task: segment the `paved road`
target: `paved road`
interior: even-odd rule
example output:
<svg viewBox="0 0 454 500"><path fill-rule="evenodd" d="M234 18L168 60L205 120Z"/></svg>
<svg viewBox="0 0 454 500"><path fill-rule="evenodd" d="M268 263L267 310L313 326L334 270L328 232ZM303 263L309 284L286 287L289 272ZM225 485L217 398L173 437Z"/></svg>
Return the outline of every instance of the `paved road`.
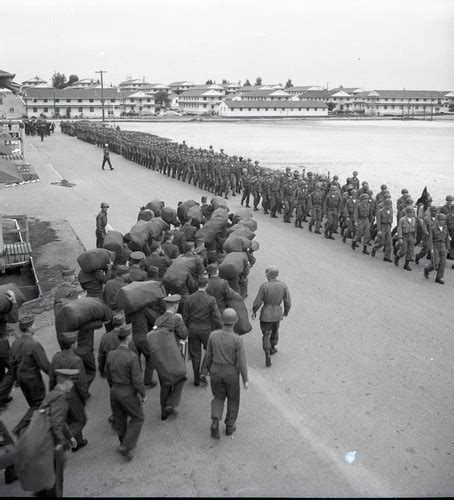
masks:
<svg viewBox="0 0 454 500"><path fill-rule="evenodd" d="M105 420L109 413L107 383L97 378L88 407L87 448L68 458L66 495L365 496L397 496L448 495L454 493L453 377L454 272L448 269L444 288L424 279L419 265L411 273L353 251L339 240L334 242L257 213L260 252L250 277L248 308L269 264L278 266L292 293L293 308L289 317L282 323L280 344L271 369L265 368L258 322L245 338L251 383L249 391L243 392L238 428L233 438L222 437L219 443L209 438L210 388L194 388L190 374L177 420L162 423L159 418L158 390L151 391L142 438L134 461L124 465L114 452L117 442ZM110 202L109 223L125 233L135 221L139 207L155 197L163 198L170 207L187 198L199 199L203 192L112 155L113 172L100 170L102 151L94 147L58 133L41 143L36 137L28 142L27 153L42 182L0 191L2 210L6 213L25 213L46 219L67 219L85 246L94 247L94 220L102 200ZM71 189L51 184L62 177L75 184ZM357 450L356 460L348 465L343 456ZM232 209L239 208L239 197L229 201ZM15 412L21 403L18 397L11 410Z"/></svg>

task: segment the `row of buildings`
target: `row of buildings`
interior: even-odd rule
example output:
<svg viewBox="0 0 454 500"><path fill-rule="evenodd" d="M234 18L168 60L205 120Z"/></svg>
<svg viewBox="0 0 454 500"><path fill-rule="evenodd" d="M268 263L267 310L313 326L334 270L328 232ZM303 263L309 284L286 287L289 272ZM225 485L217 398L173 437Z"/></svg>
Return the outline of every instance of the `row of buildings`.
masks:
<svg viewBox="0 0 454 500"><path fill-rule="evenodd" d="M158 108L164 108L190 115L216 115L233 118L252 117L323 117L332 114L358 114L368 116L396 116L400 117L427 116L451 112L454 101L454 91L404 90L372 90L338 87L329 90L319 86L296 86L285 88L280 84L245 86L232 83L197 85L187 81L174 82L169 84L152 84L140 79L129 79L114 87L104 87L103 92L99 83L85 79L63 89L55 89L38 77L23 82L25 108L28 117L36 116L78 118L98 118L102 116L102 98L104 102L105 115L108 119L123 116L138 116L154 115Z"/></svg>

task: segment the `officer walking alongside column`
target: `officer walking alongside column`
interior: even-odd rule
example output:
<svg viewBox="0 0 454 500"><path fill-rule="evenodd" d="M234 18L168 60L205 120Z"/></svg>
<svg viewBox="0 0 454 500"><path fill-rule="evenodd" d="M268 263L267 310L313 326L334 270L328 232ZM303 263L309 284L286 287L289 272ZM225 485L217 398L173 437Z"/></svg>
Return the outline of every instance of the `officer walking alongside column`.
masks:
<svg viewBox="0 0 454 500"><path fill-rule="evenodd" d="M96 248L103 248L104 240L106 233L106 227L108 223L107 210L109 208L109 204L104 201L101 205L101 210L98 214L96 218Z"/></svg>
<svg viewBox="0 0 454 500"><path fill-rule="evenodd" d="M104 167L107 162L111 170L113 170L113 168L110 159L110 155L109 146L107 143L104 146L103 151L103 155L102 170L104 170Z"/></svg>
<svg viewBox="0 0 454 500"><path fill-rule="evenodd" d="M277 279L279 272L278 267L272 266L265 271L268 282L261 285L253 304L253 311L252 318L255 319L257 311L262 307L260 315L260 325L263 335L262 342L265 353L267 367L271 367L271 360L270 356L277 352L276 346L279 339L279 325L283 317L287 317L291 307L291 297L287 285ZM284 302L284 310L282 313L281 303Z"/></svg>
<svg viewBox="0 0 454 500"><path fill-rule="evenodd" d="M239 378L241 373L244 387L247 391L249 385L245 353L242 338L233 331L234 326L238 320L237 312L233 309L227 307L222 314L223 329L212 331L209 337L207 347L207 367L210 373L210 378L212 393L214 397L211 404L211 437L219 440L219 422L222 418L225 400L227 397L227 411L225 420L227 437L231 435L236 431L235 423L238 416L240 400L240 393Z"/></svg>
<svg viewBox="0 0 454 500"><path fill-rule="evenodd" d="M447 216L443 213L439 213L431 228L431 251L433 254L430 264L424 268L424 275L427 280L429 277L429 273L436 269L437 269L437 273L435 281L440 284L444 284L443 279L450 239L446 222Z"/></svg>

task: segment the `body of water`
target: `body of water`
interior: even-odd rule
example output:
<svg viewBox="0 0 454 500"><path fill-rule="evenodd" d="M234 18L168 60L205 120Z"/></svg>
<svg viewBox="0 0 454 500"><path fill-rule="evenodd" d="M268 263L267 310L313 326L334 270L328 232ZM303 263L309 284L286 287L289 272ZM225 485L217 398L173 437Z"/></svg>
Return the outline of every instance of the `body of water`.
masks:
<svg viewBox="0 0 454 500"><path fill-rule="evenodd" d="M360 181L367 180L375 194L383 183L387 184L394 201L400 196L400 190L405 187L409 190L415 202L426 185L436 205L443 204L446 194L454 194L454 121L338 121L332 120L276 121L220 122L153 122L149 123L125 122L119 125L124 130L134 130L152 133L180 142L184 140L190 146L207 148L211 145L218 152L221 147L226 154L259 160L261 165L279 169L289 167L310 170L339 175L342 185L353 170L358 170Z"/></svg>

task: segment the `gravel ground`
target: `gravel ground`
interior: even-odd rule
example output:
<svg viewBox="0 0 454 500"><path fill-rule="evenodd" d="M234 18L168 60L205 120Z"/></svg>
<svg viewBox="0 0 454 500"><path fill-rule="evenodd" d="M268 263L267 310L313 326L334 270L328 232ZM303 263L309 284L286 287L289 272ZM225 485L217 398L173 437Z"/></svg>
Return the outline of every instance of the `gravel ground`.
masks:
<svg viewBox="0 0 454 500"><path fill-rule="evenodd" d="M337 241L328 241L318 235L257 213L259 250L249 281L249 309L268 265L278 265L281 279L289 285L293 304L289 317L282 323L280 343L271 368L265 368L258 321L245 339L251 389L243 392L237 432L230 439L224 436L216 443L209 438L210 389L193 387L191 369L177 419L163 423L160 419L158 389L152 389L145 411L146 419L135 460L125 464L115 452L117 441L106 421L109 411L107 383L97 377L87 409L89 420L85 433L90 445L76 454L68 454L64 494L74 496L427 496L451 495L454 490L453 388L453 271L448 267L445 287L424 279L419 265L410 273L382 261L379 254L374 260ZM0 191L4 213L25 213L44 220L67 219L84 246L94 247L95 218L101 201L110 202L109 221L114 228L126 233L135 221L139 207L154 198L163 198L170 207L182 199L199 199L205 192L135 165L112 153L113 172L101 170L102 150L58 133L41 143L37 138L28 139L27 160L32 162L42 182ZM39 316L39 337L50 356L58 350L53 331L51 311ZM14 402L2 417L10 428L25 409L23 397L16 390ZM1 495L21 495L20 486L0 486ZM344 454L356 450L356 461L347 464ZM75 185L70 188L52 184L64 178ZM238 196L229 201L231 209L239 208Z"/></svg>

